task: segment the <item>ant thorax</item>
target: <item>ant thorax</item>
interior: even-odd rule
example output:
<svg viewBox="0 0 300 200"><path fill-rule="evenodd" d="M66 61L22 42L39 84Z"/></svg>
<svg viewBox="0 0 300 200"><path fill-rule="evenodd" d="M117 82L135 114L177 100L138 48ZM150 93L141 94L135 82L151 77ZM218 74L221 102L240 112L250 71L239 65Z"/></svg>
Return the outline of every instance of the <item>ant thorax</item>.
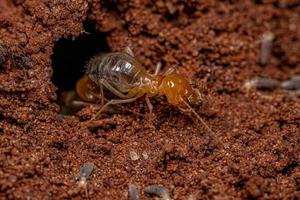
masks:
<svg viewBox="0 0 300 200"><path fill-rule="evenodd" d="M129 92L129 93L140 94L141 96L145 94L146 94L149 96L158 96L160 93L160 85L163 78L162 76L156 76L146 73L144 73L144 74L140 76L140 80L137 85L137 87L133 87Z"/></svg>

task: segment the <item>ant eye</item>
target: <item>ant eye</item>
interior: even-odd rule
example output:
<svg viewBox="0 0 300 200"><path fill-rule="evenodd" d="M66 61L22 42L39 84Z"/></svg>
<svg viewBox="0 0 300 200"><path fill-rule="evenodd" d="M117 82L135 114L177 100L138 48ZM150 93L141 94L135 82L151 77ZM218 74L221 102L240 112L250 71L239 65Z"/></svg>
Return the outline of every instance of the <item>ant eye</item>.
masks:
<svg viewBox="0 0 300 200"><path fill-rule="evenodd" d="M172 88L173 88L175 84L174 83L173 81L169 81L168 84L169 87Z"/></svg>

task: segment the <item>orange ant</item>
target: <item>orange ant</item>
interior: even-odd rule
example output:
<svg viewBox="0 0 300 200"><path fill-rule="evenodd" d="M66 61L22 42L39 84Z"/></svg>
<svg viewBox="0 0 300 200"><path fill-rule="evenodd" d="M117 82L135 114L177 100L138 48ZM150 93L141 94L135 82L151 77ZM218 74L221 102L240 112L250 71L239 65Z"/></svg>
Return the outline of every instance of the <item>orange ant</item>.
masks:
<svg viewBox="0 0 300 200"><path fill-rule="evenodd" d="M163 75L159 75L161 66L158 64L154 74L148 73L142 65L135 59L131 50L128 46L124 52L117 52L101 54L91 59L87 65L87 73L77 82L76 89L77 93L81 99L90 102L94 102L100 98L102 106L98 112L91 120L95 119L110 105L115 105L127 103L131 103L144 95L149 111L149 121L151 121L153 107L150 101L149 97L166 95L168 103L177 107L185 113L191 111L212 134L212 131L190 105L198 105L201 101L201 97L200 92L196 89L191 87L187 79L183 76L175 73L173 68L168 69ZM104 104L104 98L103 89L104 87L121 99L113 99Z"/></svg>

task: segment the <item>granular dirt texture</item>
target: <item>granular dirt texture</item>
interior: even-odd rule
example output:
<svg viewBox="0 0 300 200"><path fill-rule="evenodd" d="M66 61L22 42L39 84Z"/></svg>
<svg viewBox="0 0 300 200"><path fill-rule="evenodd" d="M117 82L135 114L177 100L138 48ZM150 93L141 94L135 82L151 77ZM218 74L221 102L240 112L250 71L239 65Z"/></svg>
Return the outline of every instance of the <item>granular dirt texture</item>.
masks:
<svg viewBox="0 0 300 200"><path fill-rule="evenodd" d="M134 185L141 199L152 199L156 198L145 193L143 189L150 185L159 185L168 190L171 199L300 199L300 101L293 91L276 90L272 91L247 90L243 89L244 82L257 76L271 78L282 81L300 73L300 4L298 0L192 1L114 0L103 1L89 0L0 0L0 199L128 199L128 187ZM84 28L83 23L93 24L95 30L104 36L110 51L118 51L129 45L138 59L151 72L160 61L164 70L174 65L177 72L188 77L203 95L203 104L195 109L214 132L210 133L199 123L166 102L166 98L151 98L154 108L154 128L147 125L147 109L144 99L123 106L124 111L113 114L109 113L101 116L96 127L87 127L83 122L97 112L97 106L88 106L73 116L59 115L58 88L52 83L54 47L57 41L68 39L72 41L84 34L90 34ZM261 38L270 31L274 36L271 53L266 64L260 65ZM93 170L83 184L79 185L79 172L86 163L93 163ZM66 50L65 55L73 58L70 52ZM68 72L61 77L69 78Z"/></svg>

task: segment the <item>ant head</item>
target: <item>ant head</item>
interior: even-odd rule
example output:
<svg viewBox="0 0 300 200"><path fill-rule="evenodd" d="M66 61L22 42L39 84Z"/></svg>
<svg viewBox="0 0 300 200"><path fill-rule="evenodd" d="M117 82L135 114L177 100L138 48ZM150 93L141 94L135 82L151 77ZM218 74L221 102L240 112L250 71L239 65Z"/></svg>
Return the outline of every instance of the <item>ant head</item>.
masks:
<svg viewBox="0 0 300 200"><path fill-rule="evenodd" d="M180 106L184 105L182 101L188 102L191 105L196 105L200 103L201 101L200 93L197 90L192 88L188 81L184 76L177 74L169 74L163 78L160 90L167 98L169 103L173 105Z"/></svg>
<svg viewBox="0 0 300 200"><path fill-rule="evenodd" d="M98 98L95 94L98 92L94 89L92 88L95 88L95 85L90 78L86 75L85 74L82 78L77 81L76 86L76 92L77 94L81 99L82 100L89 102L95 102Z"/></svg>
<svg viewBox="0 0 300 200"><path fill-rule="evenodd" d="M192 105L197 105L202 102L201 101L201 96L200 92L196 89L192 88L187 79L180 75L176 74L170 74L163 77L162 82L159 89L160 89L160 93L165 95L167 98L169 103L183 109L183 110L187 109L193 113L202 124L206 127L209 132L213 134L214 133L210 128L203 120L199 115L191 106Z"/></svg>

